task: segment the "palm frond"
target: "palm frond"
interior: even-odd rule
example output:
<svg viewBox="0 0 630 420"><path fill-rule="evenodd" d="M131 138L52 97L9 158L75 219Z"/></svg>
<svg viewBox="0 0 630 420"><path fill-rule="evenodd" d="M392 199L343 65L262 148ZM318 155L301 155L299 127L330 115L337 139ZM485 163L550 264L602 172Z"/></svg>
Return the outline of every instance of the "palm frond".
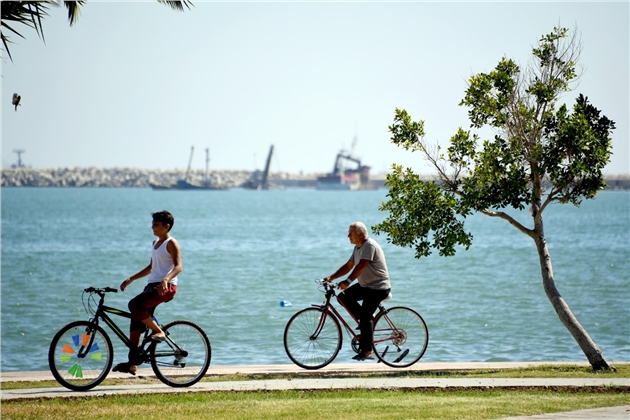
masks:
<svg viewBox="0 0 630 420"><path fill-rule="evenodd" d="M59 6L62 4L61 0L41 0L39 1L2 1L1 14L0 37L5 50L12 62L9 44L12 43L7 34L7 31L24 39L26 38L15 28L15 23L24 25L35 30L40 38L45 42L43 30L42 19L48 15L48 9L50 5ZM64 0L63 3L68 12L68 19L71 27L75 24L80 16L81 7L86 3L86 0L66 1ZM157 0L159 3L164 4L177 11L184 11L184 7L190 9L193 4L191 0Z"/></svg>
<svg viewBox="0 0 630 420"><path fill-rule="evenodd" d="M76 1L64 1L64 4L68 12L68 18L70 26L74 25L78 19L80 15L80 8L85 4L85 0L80 0Z"/></svg>
<svg viewBox="0 0 630 420"><path fill-rule="evenodd" d="M175 10L180 11L184 11L184 6L189 9L193 5L192 1L188 0L157 0L159 3L168 5L170 7Z"/></svg>
<svg viewBox="0 0 630 420"><path fill-rule="evenodd" d="M25 37L9 23L13 22L24 25L35 30L40 38L45 41L41 19L48 15L48 8L49 2L43 1L7 1L2 3L1 14L0 37L10 59L12 59L8 45L11 41L6 33L8 31L24 39Z"/></svg>

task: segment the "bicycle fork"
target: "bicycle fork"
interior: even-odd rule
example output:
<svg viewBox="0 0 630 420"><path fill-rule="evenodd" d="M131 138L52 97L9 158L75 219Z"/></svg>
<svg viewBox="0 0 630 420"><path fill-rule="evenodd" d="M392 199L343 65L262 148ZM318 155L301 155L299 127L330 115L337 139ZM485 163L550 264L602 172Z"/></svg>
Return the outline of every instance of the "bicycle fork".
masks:
<svg viewBox="0 0 630 420"><path fill-rule="evenodd" d="M313 305L316 307L322 312L322 316L321 314L317 327L310 337L311 342L316 340L323 329L324 323L325 325L326 318L328 315L328 311L327 311L325 306L317 306Z"/></svg>

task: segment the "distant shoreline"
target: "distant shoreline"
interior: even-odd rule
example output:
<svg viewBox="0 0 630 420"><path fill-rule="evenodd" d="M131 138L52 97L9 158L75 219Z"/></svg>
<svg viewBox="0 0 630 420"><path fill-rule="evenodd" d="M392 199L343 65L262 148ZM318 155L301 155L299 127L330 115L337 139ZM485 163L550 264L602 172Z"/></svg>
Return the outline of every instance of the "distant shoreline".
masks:
<svg viewBox="0 0 630 420"><path fill-rule="evenodd" d="M165 170L153 169L123 168L106 168L86 167L43 169L24 167L2 168L1 187L72 187L149 188L153 185L174 185L178 180L186 178L186 170L182 169ZM208 173L208 180L214 185L227 188L237 188L244 187L249 180L258 176L261 171L229 170L213 170ZM272 187L283 188L315 188L317 177L324 173L304 174L294 174L286 172L270 172L269 180ZM605 178L610 190L630 190L630 175L610 175ZM188 174L189 182L202 185L205 179L205 170L191 170ZM384 188L385 174L371 175L370 182L370 187L375 189ZM427 181L432 178L427 176Z"/></svg>
<svg viewBox="0 0 630 420"><path fill-rule="evenodd" d="M193 184L203 184L206 176L205 171L199 170L192 170L187 174L186 169L160 170L129 168L107 168L85 167L49 169L39 169L23 167L16 168L3 168L1 186L6 187L109 187L148 188L152 185L160 185L167 186L175 184L179 180L186 179ZM241 170L215 170L208 173L208 181L214 185L229 188L235 188L243 186L250 178L257 176L258 171L254 172ZM269 174L272 181L295 179L292 175L285 173Z"/></svg>

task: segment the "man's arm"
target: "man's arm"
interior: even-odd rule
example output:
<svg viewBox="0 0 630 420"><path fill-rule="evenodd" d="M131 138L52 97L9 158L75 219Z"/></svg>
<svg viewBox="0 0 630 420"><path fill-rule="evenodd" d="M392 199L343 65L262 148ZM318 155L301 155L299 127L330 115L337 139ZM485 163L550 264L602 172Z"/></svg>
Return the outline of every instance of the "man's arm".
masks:
<svg viewBox="0 0 630 420"><path fill-rule="evenodd" d="M174 268L165 276L157 287L157 291L159 295L163 295L168 289L168 282L177 276L183 269L179 244L173 237L167 244L167 252L171 255L173 262Z"/></svg>
<svg viewBox="0 0 630 420"><path fill-rule="evenodd" d="M357 279L360 275L361 273L370 262L370 260L365 259L361 259L352 272L348 277L348 281L349 279L351 281Z"/></svg>
<svg viewBox="0 0 630 420"><path fill-rule="evenodd" d="M124 292L127 287L134 281L138 279L146 276L150 274L151 273L152 265L152 261L150 261L150 263L144 268L135 274L131 276L122 282L120 286L120 290Z"/></svg>
<svg viewBox="0 0 630 420"><path fill-rule="evenodd" d="M166 275L162 281L163 283L167 283L174 278L180 273L182 272L183 268L181 256L180 249L178 242L173 238L167 243L167 252L171 255L173 262L174 267L171 272Z"/></svg>
<svg viewBox="0 0 630 420"><path fill-rule="evenodd" d="M353 280L357 279L360 274L370 261L368 260L362 259L356 266L352 272L345 281L339 284L339 289L344 290L349 287ZM351 270L349 270L339 275L341 276L345 274ZM354 266L354 263L351 265Z"/></svg>
<svg viewBox="0 0 630 420"><path fill-rule="evenodd" d="M346 274L354 267L354 262L351 258L343 265L333 274L325 278L324 279L324 280L329 282Z"/></svg>

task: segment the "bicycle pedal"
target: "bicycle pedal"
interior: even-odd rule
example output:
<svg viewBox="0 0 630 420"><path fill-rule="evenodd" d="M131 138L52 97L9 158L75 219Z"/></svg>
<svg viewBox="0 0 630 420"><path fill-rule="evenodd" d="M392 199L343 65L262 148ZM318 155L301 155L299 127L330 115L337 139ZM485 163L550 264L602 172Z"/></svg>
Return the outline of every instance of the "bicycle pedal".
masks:
<svg viewBox="0 0 630 420"><path fill-rule="evenodd" d="M394 363L398 363L404 359L408 354L409 353L409 349L406 349L398 358L394 360Z"/></svg>

